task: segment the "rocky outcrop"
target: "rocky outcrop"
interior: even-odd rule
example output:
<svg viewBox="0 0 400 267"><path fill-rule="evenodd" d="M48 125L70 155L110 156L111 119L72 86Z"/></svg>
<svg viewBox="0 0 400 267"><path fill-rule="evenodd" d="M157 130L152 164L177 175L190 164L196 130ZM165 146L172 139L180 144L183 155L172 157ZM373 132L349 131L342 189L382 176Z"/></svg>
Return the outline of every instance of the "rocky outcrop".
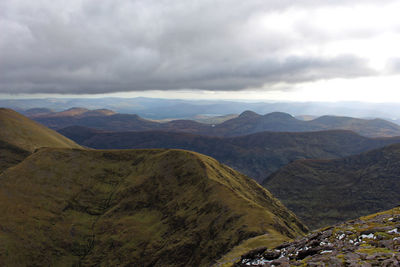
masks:
<svg viewBox="0 0 400 267"><path fill-rule="evenodd" d="M260 248L249 252L242 256L240 260L234 266L400 266L400 207L388 211L372 215L331 227L316 231L303 238L294 241L289 243L284 243L272 249Z"/></svg>

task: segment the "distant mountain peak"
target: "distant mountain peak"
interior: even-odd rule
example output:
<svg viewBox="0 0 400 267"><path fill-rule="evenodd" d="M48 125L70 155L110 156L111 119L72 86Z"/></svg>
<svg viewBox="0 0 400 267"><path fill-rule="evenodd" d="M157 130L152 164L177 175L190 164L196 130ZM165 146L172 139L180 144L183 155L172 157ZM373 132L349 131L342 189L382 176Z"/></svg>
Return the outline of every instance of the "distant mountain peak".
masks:
<svg viewBox="0 0 400 267"><path fill-rule="evenodd" d="M84 112L89 111L88 109L80 107L74 107L70 108L66 110L63 111L74 111L78 112L80 111Z"/></svg>
<svg viewBox="0 0 400 267"><path fill-rule="evenodd" d="M239 118L252 118L258 117L262 116L252 111L248 110L247 110L243 112L239 115Z"/></svg>
<svg viewBox="0 0 400 267"><path fill-rule="evenodd" d="M324 116L320 116L312 120L313 121L323 121L340 120L357 119L357 118L348 117L344 116L328 115L322 115Z"/></svg>
<svg viewBox="0 0 400 267"><path fill-rule="evenodd" d="M88 109L79 107L74 107L69 109L68 109L61 112L58 112L52 115L56 116L75 116L80 115L84 113L89 111Z"/></svg>
<svg viewBox="0 0 400 267"><path fill-rule="evenodd" d="M270 117L284 119L296 119L293 116L287 113L281 112L270 112L272 113L265 114L264 117Z"/></svg>
<svg viewBox="0 0 400 267"><path fill-rule="evenodd" d="M81 114L81 115L88 116L108 116L112 115L117 114L115 111L107 109L97 109L93 110L89 110Z"/></svg>

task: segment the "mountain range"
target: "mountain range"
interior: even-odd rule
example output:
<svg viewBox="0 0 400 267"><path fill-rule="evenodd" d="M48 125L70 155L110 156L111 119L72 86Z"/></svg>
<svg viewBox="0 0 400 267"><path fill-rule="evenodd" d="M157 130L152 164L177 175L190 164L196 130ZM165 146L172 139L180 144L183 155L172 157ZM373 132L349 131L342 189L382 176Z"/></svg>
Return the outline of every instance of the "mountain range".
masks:
<svg viewBox="0 0 400 267"><path fill-rule="evenodd" d="M250 111L245 111L238 117L224 122L215 126L213 135L222 136L237 136L264 131L285 132L303 132L338 129L345 130L349 130L360 134L361 135L371 137L396 136L400 136L400 126L396 124L380 119L374 119L370 120L346 117L330 116L323 116L308 121L296 119L296 118L286 113L278 112L271 113L264 115L260 115Z"/></svg>
<svg viewBox="0 0 400 267"><path fill-rule="evenodd" d="M281 167L297 159L330 159L348 156L390 144L400 142L400 138L396 137L390 138L368 138L349 131L337 130L314 132L294 133L264 132L238 137L212 137L183 133L156 131L134 132L107 132L79 126L71 126L58 131L65 136L84 146L99 149L121 149L144 148L177 148L195 151L211 156L239 171L261 182L271 173L276 171Z"/></svg>
<svg viewBox="0 0 400 267"><path fill-rule="evenodd" d="M119 266L208 266L231 249L246 239L267 233L274 237L270 244L275 244L304 234L308 230L298 219L264 188L251 179L207 156L183 150L159 149L125 150L101 150L85 149L59 134L36 123L11 110L0 109L1 129L0 141L27 152L24 158L12 166L5 167L0 175L0 213L7 216L0 216L0 262L6 266Z"/></svg>
<svg viewBox="0 0 400 267"><path fill-rule="evenodd" d="M368 138L350 131L338 130L293 133L289 132L261 132L248 135L228 137L216 137L168 131L118 132L75 126L64 128L58 133L9 109L0 109L0 213L7 216L0 216L0 262L6 266L96 266L209 266L214 263L218 266L265 266L309 264L347 265L356 264L395 264L400 261L398 257L400 220L398 208L356 219L355 218L398 206L400 199L400 149L399 138ZM276 113L263 116L246 111L238 117L220 124L233 131L261 119L262 129L275 119L276 129L301 126L286 123L292 120L288 114ZM73 118L78 120L97 117L101 121L106 117L122 115L103 110L97 111L72 109L61 115L54 111L51 116L44 110L31 111L31 117L59 119ZM321 124L342 125L345 120L322 117L312 120ZM264 187L235 169L253 174ZM305 237L309 227L313 229L337 224L318 230ZM172 121L170 127L178 127L186 121ZM235 168L229 167L212 158L214 156ZM382 129L380 122L374 121L375 128ZM200 150L203 154L177 148ZM71 136L76 142L64 136Z"/></svg>
<svg viewBox="0 0 400 267"><path fill-rule="evenodd" d="M224 163L254 178L275 195L287 206L292 210L312 229L333 224L382 210L394 207L399 200L395 195L400 191L396 180L387 180L387 177L394 177L399 169L394 162L397 160L395 150L396 145L389 145L399 143L399 138L367 138L351 132L337 130L331 131L295 133L271 132L265 132L236 137L209 137L190 134L167 132L103 132L96 130L78 127L70 127L59 131L82 145L95 148L116 148L120 149L133 148L182 148L199 152L212 156ZM387 158L393 160L389 170L385 169ZM255 116L251 113L246 113L241 116ZM394 151L388 156L384 151ZM337 199L343 199L339 204Z"/></svg>
<svg viewBox="0 0 400 267"><path fill-rule="evenodd" d="M360 118L383 118L387 120L392 120L397 123L400 117L400 111L398 103L373 103L351 102L269 102L261 100L256 102L243 101L209 100L195 100L173 99L149 98L144 97L130 98L117 98L105 97L103 98L75 98L7 99L0 99L0 106L11 108L20 112L28 109L37 108L46 108L56 111L60 111L76 107L84 107L90 109L108 109L116 111L118 113L137 114L142 117L159 120L171 118L188 119L197 116L217 116L227 114L239 114L246 110L252 110L260 114L265 114L278 111L289 113L295 116L304 115L310 115L314 117L322 116L328 114L335 114L339 116L355 117Z"/></svg>
<svg viewBox="0 0 400 267"><path fill-rule="evenodd" d="M237 117L226 120L219 124L206 124L191 120L174 120L166 122L160 122L143 119L137 115L127 114L120 114L107 110L90 110L79 108L75 108L60 112L40 113L38 114L28 110L26 113L30 114L31 118L53 129L59 129L71 126L81 126L99 129L109 131L141 131L156 130L191 133L212 136L229 137L249 134L266 131L283 132L301 132L340 129L353 131L362 135L370 137L383 137L400 136L400 126L396 124L380 119L362 119L346 117L328 116L324 116L311 120L306 121L297 119L289 114L280 112L275 112L264 115L260 115L251 111L246 111L242 113Z"/></svg>
<svg viewBox="0 0 400 267"><path fill-rule="evenodd" d="M267 188L302 219L311 229L331 225L343 221L394 207L400 204L400 143L340 159L324 160L297 160L283 167L266 179L262 184Z"/></svg>

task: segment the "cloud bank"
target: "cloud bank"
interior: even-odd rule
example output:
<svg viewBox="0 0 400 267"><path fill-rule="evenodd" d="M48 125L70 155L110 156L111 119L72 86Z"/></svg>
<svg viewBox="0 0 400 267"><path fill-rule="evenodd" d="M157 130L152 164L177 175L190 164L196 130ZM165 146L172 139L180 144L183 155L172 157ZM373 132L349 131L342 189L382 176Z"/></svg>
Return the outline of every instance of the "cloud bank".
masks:
<svg viewBox="0 0 400 267"><path fill-rule="evenodd" d="M350 79L385 74L385 63L392 58L400 58L398 48L400 32L400 25L396 11L400 6L394 1L323 1L301 0L297 1L277 0L166 1L80 0L61 1L41 0L5 0L0 3L0 93L32 93L91 94L132 91L189 89L235 91L250 88L262 88L266 90L278 83L292 84L338 78Z"/></svg>

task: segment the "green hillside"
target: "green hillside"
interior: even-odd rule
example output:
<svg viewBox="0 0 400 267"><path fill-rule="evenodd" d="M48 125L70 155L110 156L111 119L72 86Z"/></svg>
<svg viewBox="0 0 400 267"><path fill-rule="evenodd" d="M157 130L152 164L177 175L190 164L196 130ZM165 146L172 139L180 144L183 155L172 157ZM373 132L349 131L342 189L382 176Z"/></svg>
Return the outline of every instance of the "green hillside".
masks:
<svg viewBox="0 0 400 267"><path fill-rule="evenodd" d="M266 179L262 184L267 188L310 227L315 228L329 225L375 212L392 208L400 203L400 143L374 150L357 155L335 160L299 160L287 165Z"/></svg>
<svg viewBox="0 0 400 267"><path fill-rule="evenodd" d="M8 168L17 164L23 160L28 156L36 149L42 147L78 148L82 148L78 144L54 131L47 128L10 109L0 108L0 173Z"/></svg>
<svg viewBox="0 0 400 267"><path fill-rule="evenodd" d="M10 109L0 108L0 140L15 146L21 149L32 152L36 149L42 147L76 148L81 148L79 145L69 139L50 129Z"/></svg>
<svg viewBox="0 0 400 267"><path fill-rule="evenodd" d="M3 172L0 176L0 213L8 216L0 216L0 262L7 266L119 266L207 266L242 241L255 236L268 233L283 241L303 234L307 229L285 207L266 190L252 180L209 157L197 153L178 150L136 150L112 151L44 148L36 152L19 164Z"/></svg>
<svg viewBox="0 0 400 267"><path fill-rule="evenodd" d="M0 173L7 169L8 168L17 164L22 161L31 154L27 151L19 148L15 146L0 140Z"/></svg>

